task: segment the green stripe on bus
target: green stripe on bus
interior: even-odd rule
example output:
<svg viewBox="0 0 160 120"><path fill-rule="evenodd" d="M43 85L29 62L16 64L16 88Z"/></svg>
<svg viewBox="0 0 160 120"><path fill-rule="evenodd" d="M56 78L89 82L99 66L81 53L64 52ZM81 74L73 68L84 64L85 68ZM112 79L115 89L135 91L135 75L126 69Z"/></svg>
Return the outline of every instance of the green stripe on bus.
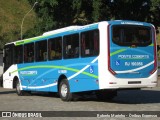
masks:
<svg viewBox="0 0 160 120"><path fill-rule="evenodd" d="M16 46L28 43L41 39L46 37L48 36L41 36L33 38L32 38L20 41L18 41L16 42Z"/></svg>
<svg viewBox="0 0 160 120"><path fill-rule="evenodd" d="M150 46L154 46L153 42L152 44L148 45Z"/></svg>
<svg viewBox="0 0 160 120"><path fill-rule="evenodd" d="M125 51L128 49L121 49L119 50L118 50L114 52L113 52L109 55L112 56Z"/></svg>
<svg viewBox="0 0 160 120"><path fill-rule="evenodd" d="M125 51L128 49L121 49L116 51L115 51L110 54L110 56L112 56ZM148 45L150 46L154 46L153 42L152 44Z"/></svg>
<svg viewBox="0 0 160 120"><path fill-rule="evenodd" d="M10 73L15 73L15 72L29 69L38 68L54 68L63 69L75 72L79 72L80 70L72 68L70 68L62 66L47 66L43 65L45 66L32 66L21 68ZM92 77L98 79L98 76L93 74L91 74L87 72L82 72L82 74Z"/></svg>

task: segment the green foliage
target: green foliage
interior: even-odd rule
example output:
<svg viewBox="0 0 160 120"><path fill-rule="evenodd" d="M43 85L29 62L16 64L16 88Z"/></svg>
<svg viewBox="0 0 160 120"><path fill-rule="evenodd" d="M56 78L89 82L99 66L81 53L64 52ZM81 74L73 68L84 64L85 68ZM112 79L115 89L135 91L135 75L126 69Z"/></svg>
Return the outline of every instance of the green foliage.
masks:
<svg viewBox="0 0 160 120"><path fill-rule="evenodd" d="M160 11L160 0L39 0L39 7L37 7L35 12L36 12L39 18L39 24L37 24L39 29L43 34L43 32L59 28L76 24L78 25L82 25L100 21L107 20L118 19L133 20L150 22L156 25L156 26L159 25L157 17L158 18L160 18L160 16L158 12ZM36 0L29 0L29 1L32 5Z"/></svg>
<svg viewBox="0 0 160 120"><path fill-rule="evenodd" d="M22 19L26 13L30 10L32 6L29 4L28 0L8 0L10 1L1 0L0 3L0 36L0 49L3 48L3 47L5 43L14 41L19 39L20 37L20 28L22 21ZM36 20L36 16L34 12L32 11L25 19L23 26L23 33L24 35L26 31L32 28L33 28L34 25Z"/></svg>
<svg viewBox="0 0 160 120"><path fill-rule="evenodd" d="M43 34L44 32L64 27L74 25L83 25L100 21L119 19L126 20L131 20L151 22L152 23L156 26L160 26L160 21L159 23L160 15L160 0L20 0L10 0L10 5L12 1L16 1L18 5L12 5L12 7L7 7L9 2L7 4L4 0L4 7L8 8L5 12L12 11L12 13L8 14L8 18L4 15L3 14L1 19L7 23L11 22L8 28L11 28L9 29L4 31L4 26L0 25L0 30L1 34L0 39L4 40L0 42L2 43L10 40L11 41L15 40L18 38L20 29L20 24L24 15L31 7L35 2L39 2L38 3L34 9L35 13L36 13L38 18L36 19L33 12L29 15L27 19L25 19L24 30L24 36L25 38L37 36ZM21 9L29 3L31 5L26 8L24 9ZM14 18L15 14L19 14L19 15ZM18 7L13 7L13 6L17 6ZM10 37L7 36L9 35Z"/></svg>
<svg viewBox="0 0 160 120"><path fill-rule="evenodd" d="M157 44L160 45L160 26L157 31L156 40L157 38Z"/></svg>
<svg viewBox="0 0 160 120"><path fill-rule="evenodd" d="M101 16L101 11L102 1L100 0L93 0L93 5L92 3L93 11L92 13L93 19L96 23L97 22L99 21L99 17Z"/></svg>

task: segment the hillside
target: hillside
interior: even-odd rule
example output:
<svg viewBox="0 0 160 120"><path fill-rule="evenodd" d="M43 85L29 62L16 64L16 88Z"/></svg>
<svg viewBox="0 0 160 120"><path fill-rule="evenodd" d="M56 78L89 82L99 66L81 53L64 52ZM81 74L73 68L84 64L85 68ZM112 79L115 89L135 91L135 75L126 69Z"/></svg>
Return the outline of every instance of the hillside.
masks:
<svg viewBox="0 0 160 120"><path fill-rule="evenodd" d="M30 10L32 6L29 4L28 0L0 0L0 48L2 48L2 45L6 42L16 40L20 38L20 33L21 29L20 28L22 21L23 18L26 13ZM33 28L36 21L36 16L34 12L35 11L31 11L26 17L24 21L23 28L23 34L28 30L31 28Z"/></svg>

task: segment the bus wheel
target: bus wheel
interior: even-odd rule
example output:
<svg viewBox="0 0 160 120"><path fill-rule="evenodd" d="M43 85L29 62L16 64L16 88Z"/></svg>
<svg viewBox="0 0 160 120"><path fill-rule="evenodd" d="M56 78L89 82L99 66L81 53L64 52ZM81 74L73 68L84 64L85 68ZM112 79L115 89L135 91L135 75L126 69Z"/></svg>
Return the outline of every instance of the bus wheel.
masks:
<svg viewBox="0 0 160 120"><path fill-rule="evenodd" d="M72 93L70 93L70 90L68 80L65 79L61 81L59 85L59 94L60 98L64 101L71 101L72 99Z"/></svg>
<svg viewBox="0 0 160 120"><path fill-rule="evenodd" d="M32 93L29 91L24 91L20 89L20 84L18 79L16 82L16 92L18 96L30 95Z"/></svg>
<svg viewBox="0 0 160 120"><path fill-rule="evenodd" d="M117 91L115 90L99 90L101 91L96 91L96 95L99 100L112 100L116 95L117 97Z"/></svg>

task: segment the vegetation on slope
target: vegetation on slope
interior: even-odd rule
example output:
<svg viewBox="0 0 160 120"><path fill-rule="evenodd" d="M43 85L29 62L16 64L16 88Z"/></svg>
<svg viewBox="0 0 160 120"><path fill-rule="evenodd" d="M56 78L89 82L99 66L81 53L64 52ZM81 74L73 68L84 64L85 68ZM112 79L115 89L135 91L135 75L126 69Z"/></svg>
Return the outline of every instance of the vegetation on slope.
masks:
<svg viewBox="0 0 160 120"><path fill-rule="evenodd" d="M25 14L30 10L32 6L29 4L28 0L0 0L0 48L3 48L4 43L17 40L20 39L21 33L21 26L22 20ZM28 30L34 27L36 20L36 14L32 10L26 17L24 21L23 28L23 33L24 33Z"/></svg>

